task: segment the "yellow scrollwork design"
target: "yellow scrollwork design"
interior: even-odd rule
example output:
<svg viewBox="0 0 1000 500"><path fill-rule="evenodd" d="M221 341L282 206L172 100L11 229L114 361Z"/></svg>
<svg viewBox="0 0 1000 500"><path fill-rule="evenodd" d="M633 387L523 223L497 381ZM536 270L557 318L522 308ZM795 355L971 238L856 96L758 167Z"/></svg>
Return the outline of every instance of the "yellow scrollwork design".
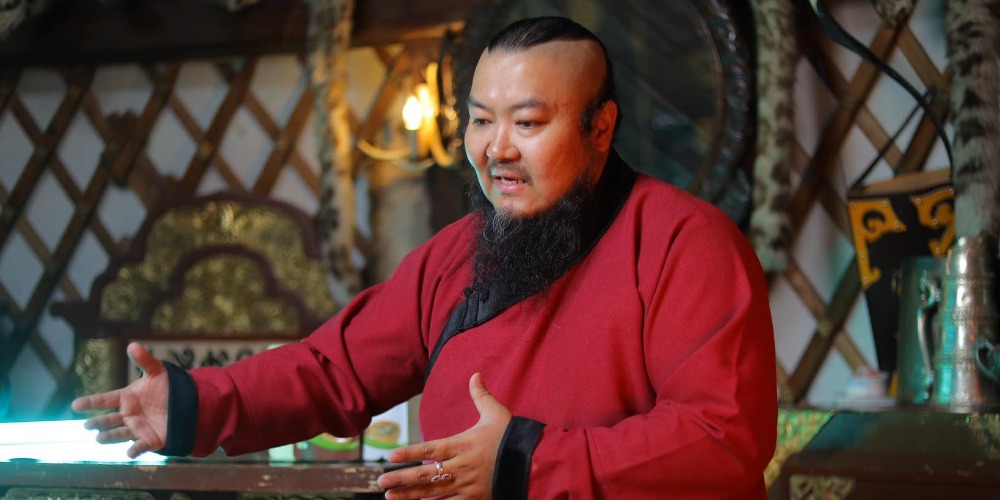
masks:
<svg viewBox="0 0 1000 500"><path fill-rule="evenodd" d="M869 250L869 245L877 240L887 233L893 232L897 233L906 231L907 227L894 211L888 197L870 200L854 200L849 203L849 211L853 233L852 238L855 249L863 287L867 289L881 278L881 270L871 266Z"/></svg>
<svg viewBox="0 0 1000 500"><path fill-rule="evenodd" d="M777 440L775 454L765 470L765 483L769 486L779 477L782 467L789 457L805 448L834 415L831 411L785 409L779 409L777 428Z"/></svg>
<svg viewBox="0 0 1000 500"><path fill-rule="evenodd" d="M78 395L94 394L116 389L120 386L117 376L122 371L121 349L120 342L116 339L87 339L78 347L73 368L75 374L80 383Z"/></svg>
<svg viewBox="0 0 1000 500"><path fill-rule="evenodd" d="M992 413L983 413L975 412L969 414L966 419L967 424L973 433L973 436L977 444L984 449L989 457L993 459L1000 460L1000 414Z"/></svg>
<svg viewBox="0 0 1000 500"><path fill-rule="evenodd" d="M804 474L798 474L790 477L789 498L793 500L810 500L814 499L833 500L840 500L848 498L855 488L855 479L847 477Z"/></svg>
<svg viewBox="0 0 1000 500"><path fill-rule="evenodd" d="M910 197L911 202L916 207L920 224L933 229L946 228L940 239L931 238L928 243L931 254L935 257L943 257L953 243L955 238L954 215L952 203L954 196L954 189L948 186L917 196Z"/></svg>
<svg viewBox="0 0 1000 500"><path fill-rule="evenodd" d="M136 320L141 316L143 307L153 295L165 289L171 276L182 257L199 248L216 245L240 245L263 256L273 267L274 274L280 284L303 298L308 309L318 317L330 316L336 308L325 282L326 274L321 261L305 254L301 225L286 214L270 206L223 200L178 208L163 215L151 227L145 242L145 253L143 261L121 267L114 279L103 290L100 307L101 320L124 321Z"/></svg>
<svg viewBox="0 0 1000 500"><path fill-rule="evenodd" d="M262 269L249 257L237 255L219 255L201 260L186 272L181 296L163 303L154 311L151 324L154 331L176 334L193 333L210 333L218 335L227 335L252 332L281 332L293 334L301 330L296 309L291 303L278 297L266 295L266 278Z"/></svg>

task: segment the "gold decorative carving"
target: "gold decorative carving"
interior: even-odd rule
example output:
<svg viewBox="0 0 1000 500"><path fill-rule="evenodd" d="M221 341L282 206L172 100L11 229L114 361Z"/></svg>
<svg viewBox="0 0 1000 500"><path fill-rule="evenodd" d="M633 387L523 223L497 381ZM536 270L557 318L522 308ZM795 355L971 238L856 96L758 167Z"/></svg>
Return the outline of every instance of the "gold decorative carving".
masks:
<svg viewBox="0 0 1000 500"><path fill-rule="evenodd" d="M291 303L279 296L267 296L266 276L256 261L245 256L228 254L210 257L200 261L189 269L184 278L183 292L180 297L163 303L154 311L151 322L153 330L167 334L208 333L215 335L227 335L250 332L288 333L293 334L301 331L297 311Z"/></svg>
<svg viewBox="0 0 1000 500"><path fill-rule="evenodd" d="M888 198L870 200L858 200L849 202L849 210L853 235L853 242L857 255L857 259L863 287L866 289L876 282L881 278L881 269L871 267L869 255L869 245L879 239L882 235L892 232L903 232L907 229L905 225L895 212Z"/></svg>
<svg viewBox="0 0 1000 500"><path fill-rule="evenodd" d="M837 500L846 499L853 491L855 487L855 480L851 478L836 476L797 474L790 477L789 492L789 499L794 500Z"/></svg>
<svg viewBox="0 0 1000 500"><path fill-rule="evenodd" d="M116 339L88 339L78 346L78 350L74 362L74 371L80 383L79 395L99 393L117 389L120 385L118 376L121 372L122 366L120 341Z"/></svg>
<svg viewBox="0 0 1000 500"><path fill-rule="evenodd" d="M148 492L135 490L89 489L47 488L30 488L16 487L8 490L2 500L36 500L40 499L53 500L155 500L154 496Z"/></svg>
<svg viewBox="0 0 1000 500"><path fill-rule="evenodd" d="M146 240L144 261L120 267L115 278L104 287L100 305L101 320L110 321L134 321L140 318L143 307L153 294L165 290L171 275L182 257L199 248L216 245L241 245L261 255L272 264L275 277L280 285L303 297L309 310L318 317L328 317L336 308L324 280L326 275L321 260L309 258L303 251L303 237L300 226L291 218L272 207L226 200L175 209L160 217L149 230Z"/></svg>
<svg viewBox="0 0 1000 500"><path fill-rule="evenodd" d="M943 226L945 230L940 239L933 238L929 239L929 247L934 257L943 257L955 240L954 214L952 204L954 196L954 189L949 186L920 195L911 197L911 202L917 208L919 224L933 229L937 229Z"/></svg>
<svg viewBox="0 0 1000 500"><path fill-rule="evenodd" d="M1000 460L1000 414L992 413L983 413L975 412L969 414L966 419L966 423L973 432L973 436L977 444L984 449L989 457L993 459Z"/></svg>
<svg viewBox="0 0 1000 500"><path fill-rule="evenodd" d="M768 487L779 477L782 467L789 457L805 448L832 417L833 413L828 411L787 409L779 409L778 416L777 441L775 453L765 470L765 482Z"/></svg>

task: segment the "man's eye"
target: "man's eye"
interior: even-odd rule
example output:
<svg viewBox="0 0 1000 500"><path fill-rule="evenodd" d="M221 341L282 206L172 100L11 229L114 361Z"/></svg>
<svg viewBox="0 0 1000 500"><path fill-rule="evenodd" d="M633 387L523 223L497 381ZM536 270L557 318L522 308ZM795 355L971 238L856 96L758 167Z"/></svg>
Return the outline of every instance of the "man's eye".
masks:
<svg viewBox="0 0 1000 500"><path fill-rule="evenodd" d="M537 126L539 122L531 121L522 121L517 121L517 125L522 128L533 128Z"/></svg>
<svg viewBox="0 0 1000 500"><path fill-rule="evenodd" d="M472 118L471 123L478 126L482 126L487 124L488 120L481 118Z"/></svg>

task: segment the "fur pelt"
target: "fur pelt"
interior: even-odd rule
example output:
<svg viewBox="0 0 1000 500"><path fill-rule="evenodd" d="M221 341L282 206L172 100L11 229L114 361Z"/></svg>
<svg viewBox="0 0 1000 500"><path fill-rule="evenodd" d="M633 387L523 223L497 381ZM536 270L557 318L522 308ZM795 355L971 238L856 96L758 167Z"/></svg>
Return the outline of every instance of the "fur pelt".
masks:
<svg viewBox="0 0 1000 500"><path fill-rule="evenodd" d="M897 27L901 21L908 19L914 8L914 0L873 0L873 6L876 11L884 22L891 27Z"/></svg>
<svg viewBox="0 0 1000 500"><path fill-rule="evenodd" d="M750 220L749 238L765 271L770 272L782 271L786 266L791 237L789 182L789 172L794 141L793 90L797 57L797 45L794 35L793 5L790 0L753 0L752 4L757 40L757 87L758 121L754 176L753 209Z"/></svg>
<svg viewBox="0 0 1000 500"><path fill-rule="evenodd" d="M25 0L14 0L0 4L0 39L5 37L25 20L26 15Z"/></svg>
<svg viewBox="0 0 1000 500"><path fill-rule="evenodd" d="M994 2L990 0L951 0L946 3L947 53L951 82L951 101L954 129L952 179L955 190L955 217L956 237L973 237L985 233L996 237L1000 228L1000 129L1000 105L998 99L998 58L996 43L998 21L991 9Z"/></svg>
<svg viewBox="0 0 1000 500"><path fill-rule="evenodd" d="M51 4L53 0L0 0L0 41L4 38L11 32L27 19L35 16L47 10Z"/></svg>
<svg viewBox="0 0 1000 500"><path fill-rule="evenodd" d="M310 0L310 38L315 44L309 59L309 70L314 97L315 125L318 138L318 156L320 167L321 194L319 220L322 252L328 269L331 294L340 307L347 303L361 288L360 274L353 262L355 205L348 102L346 98L347 79L345 58L349 49L354 0Z"/></svg>

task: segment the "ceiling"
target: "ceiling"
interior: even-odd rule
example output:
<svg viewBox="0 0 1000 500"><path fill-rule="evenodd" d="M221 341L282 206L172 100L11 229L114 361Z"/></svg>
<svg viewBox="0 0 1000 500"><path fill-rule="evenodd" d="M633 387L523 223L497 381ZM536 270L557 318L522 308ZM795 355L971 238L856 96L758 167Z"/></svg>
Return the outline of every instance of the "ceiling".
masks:
<svg viewBox="0 0 1000 500"><path fill-rule="evenodd" d="M119 63L293 52L301 52L307 45L309 7L306 0L262 0L233 14L206 0L148 0L141 2L109 2L98 0L78 0L69 2L57 2L46 12L27 19L0 43L0 66ZM437 38L449 27L460 25L472 10L475 0L438 0L434 2L414 2L410 0L356 1L351 43L356 46L378 45L422 38Z"/></svg>

